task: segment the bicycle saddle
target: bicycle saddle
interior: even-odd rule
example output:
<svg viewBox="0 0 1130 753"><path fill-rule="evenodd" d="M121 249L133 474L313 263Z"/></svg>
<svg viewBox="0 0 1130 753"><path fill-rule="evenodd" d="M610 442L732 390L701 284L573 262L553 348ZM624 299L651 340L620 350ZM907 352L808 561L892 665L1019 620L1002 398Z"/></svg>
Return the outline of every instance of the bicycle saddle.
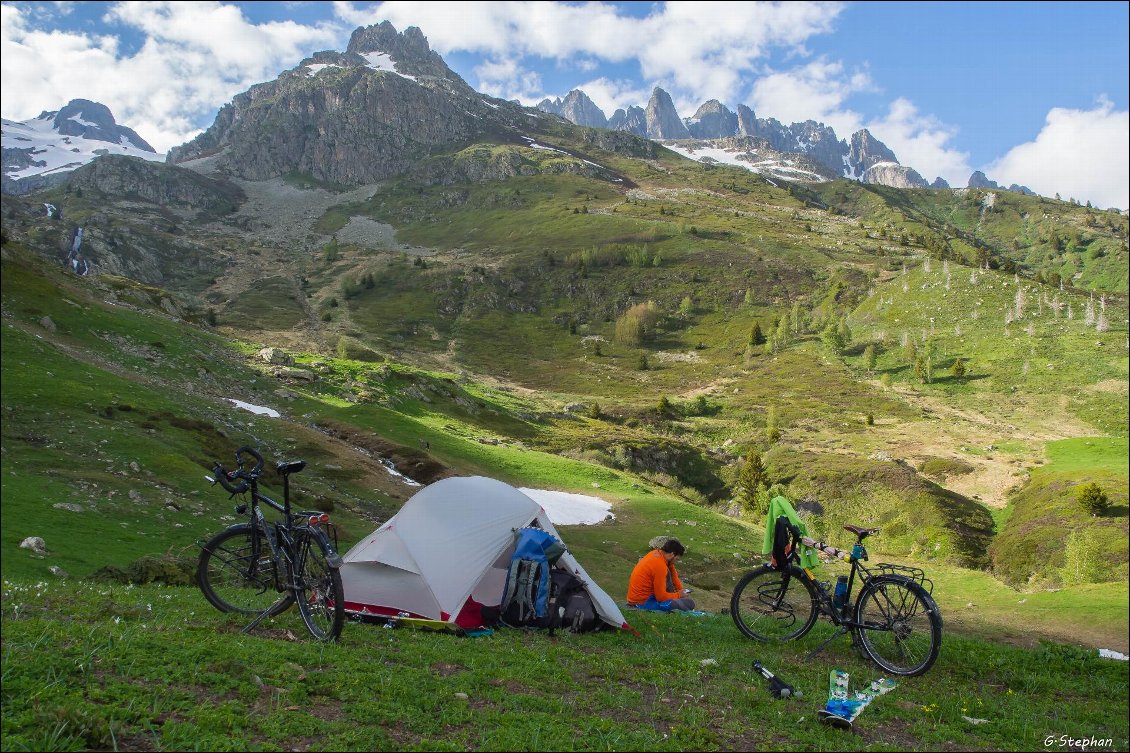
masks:
<svg viewBox="0 0 1130 753"><path fill-rule="evenodd" d="M304 469L306 462L303 460L297 460L295 461L282 461L277 464L277 472L281 475L289 475L290 473L299 472Z"/></svg>
<svg viewBox="0 0 1130 753"><path fill-rule="evenodd" d="M843 528L848 531L853 533L861 540L862 540L871 534L877 533L881 530L878 528L866 528L849 525L844 525Z"/></svg>

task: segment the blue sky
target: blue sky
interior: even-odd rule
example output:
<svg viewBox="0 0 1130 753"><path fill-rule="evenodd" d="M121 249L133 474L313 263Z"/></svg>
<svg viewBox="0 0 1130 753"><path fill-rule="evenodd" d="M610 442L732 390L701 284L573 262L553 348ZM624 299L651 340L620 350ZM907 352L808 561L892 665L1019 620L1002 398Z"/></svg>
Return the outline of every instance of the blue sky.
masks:
<svg viewBox="0 0 1130 753"><path fill-rule="evenodd" d="M252 84L270 79L318 49L344 49L353 28L389 19L398 29L417 25L452 68L479 91L529 104L581 87L609 116L617 106L645 105L654 85L668 90L684 118L709 98L751 106L759 116L790 122L812 118L831 125L842 139L864 126L929 180L939 175L961 187L976 168L1003 184L1022 183L1048 195L1060 194L1104 206L1130 206L1130 120L1128 116L1130 5L1124 2L914 2L806 3L298 2L2 2L2 115L20 121L79 97L100 101L162 152L209 126L218 108Z"/></svg>

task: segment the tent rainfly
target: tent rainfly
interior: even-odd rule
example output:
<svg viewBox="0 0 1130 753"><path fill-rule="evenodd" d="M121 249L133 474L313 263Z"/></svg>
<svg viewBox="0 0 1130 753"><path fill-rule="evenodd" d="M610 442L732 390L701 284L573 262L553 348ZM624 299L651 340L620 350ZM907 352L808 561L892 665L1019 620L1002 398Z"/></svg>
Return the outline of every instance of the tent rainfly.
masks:
<svg viewBox="0 0 1130 753"><path fill-rule="evenodd" d="M541 506L516 488L497 480L484 477L454 477L435 482L413 495L396 515L345 553L341 570L347 611L358 615L405 616L445 621L468 629L482 625L481 608L499 606L516 540L515 530L534 526L562 540ZM557 567L567 568L585 583L599 617L612 628L630 628L614 600L595 583L569 551L558 560Z"/></svg>

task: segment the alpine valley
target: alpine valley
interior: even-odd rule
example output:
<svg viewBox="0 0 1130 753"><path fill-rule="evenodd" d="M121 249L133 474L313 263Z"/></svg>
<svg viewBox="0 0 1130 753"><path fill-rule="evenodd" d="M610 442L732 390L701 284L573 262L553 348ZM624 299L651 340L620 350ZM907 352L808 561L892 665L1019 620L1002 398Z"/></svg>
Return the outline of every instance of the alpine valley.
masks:
<svg viewBox="0 0 1130 753"><path fill-rule="evenodd" d="M761 650L715 613L702 619L713 642L699 651L692 617L640 616L653 668L608 653L567 682L581 707L615 691L617 708L673 701L714 724L649 726L629 716L591 717L609 737L582 742L554 733L537 743L484 736L528 718L511 704L532 677L475 683L470 721L447 719L455 679L478 676L433 636L406 638L350 624L337 651L343 663L356 640L380 673L389 644L431 657L402 698L435 696L436 713L368 719L386 738L318 738L314 747L748 749L767 746L1027 749L1044 739L1016 719L1057 713L1056 691L1022 666L1088 667L1061 730L1100 735L1126 748L1126 665L1097 660L1095 649L1130 650L1128 619L1128 215L1002 187L977 172L963 189L926 180L865 130L842 139L820 123L785 124L711 101L683 119L660 88L647 106L605 115L581 91L530 108L477 93L445 64L418 29L383 24L356 30L345 51L323 51L235 97L200 136L160 157L102 106L80 99L25 124L4 122L2 413L5 744L52 748L311 747L305 732L190 736L183 728L221 729L189 707L220 709L235 701L282 721L290 704L350 698L347 679L281 653L282 676L261 674L239 620L211 612L191 585L198 542L233 521L230 502L201 478L242 444L258 446L269 461L305 458L298 504L332 512L344 550L389 518L419 485L453 475L487 475L520 486L600 496L614 516L599 525L562 527L567 545L617 600L653 535L677 535L689 548L679 567L703 611L721 612L738 577L760 561L768 497L781 492L793 500L816 537L847 546L846 524L877 527L871 557L927 570L946 623L934 686L908 684L900 704L876 701L872 729L849 738L768 721L765 734L729 728L723 702L790 721L811 711L728 685L710 702L713 650L747 668L752 648L816 688L833 662L873 675L844 639L828 644L815 666L799 658L820 640ZM118 687L161 684L159 668L129 670L114 646L159 639L121 632L120 620L244 643L236 659L208 642L202 672L239 675L234 686L194 675L186 707L162 712L98 700ZM35 674L8 675L13 662L32 664L38 633L53 630L63 657L76 645L113 659L68 659L57 687ZM936 710L958 685L978 684L973 667L988 672L971 698L994 708ZM152 603L167 594L177 622L131 612L135 593ZM688 666L658 663L671 620ZM592 651L620 653L624 637L598 635ZM488 663L486 640L455 643ZM290 613L271 620L269 634L285 638ZM45 694L35 704L12 690L22 683ZM896 714L934 719L930 733ZM624 690L595 691L592 677Z"/></svg>

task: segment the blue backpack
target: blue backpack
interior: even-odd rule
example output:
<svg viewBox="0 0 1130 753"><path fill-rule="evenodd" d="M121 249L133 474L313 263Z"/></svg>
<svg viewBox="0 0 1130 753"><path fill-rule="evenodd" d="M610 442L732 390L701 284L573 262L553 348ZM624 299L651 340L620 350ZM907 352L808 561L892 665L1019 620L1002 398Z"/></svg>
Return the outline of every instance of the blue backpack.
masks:
<svg viewBox="0 0 1130 753"><path fill-rule="evenodd" d="M500 611L500 623L511 627L548 628L551 633L558 628L577 633L599 629L601 624L585 582L568 570L554 565L566 550L561 541L539 529L526 528L516 531L517 541L510 565Z"/></svg>
<svg viewBox="0 0 1130 753"><path fill-rule="evenodd" d="M512 626L539 626L536 622L546 620L552 588L550 570L566 549L558 539L540 529L524 528L516 531L517 540L508 571L502 600L500 606L502 623Z"/></svg>

